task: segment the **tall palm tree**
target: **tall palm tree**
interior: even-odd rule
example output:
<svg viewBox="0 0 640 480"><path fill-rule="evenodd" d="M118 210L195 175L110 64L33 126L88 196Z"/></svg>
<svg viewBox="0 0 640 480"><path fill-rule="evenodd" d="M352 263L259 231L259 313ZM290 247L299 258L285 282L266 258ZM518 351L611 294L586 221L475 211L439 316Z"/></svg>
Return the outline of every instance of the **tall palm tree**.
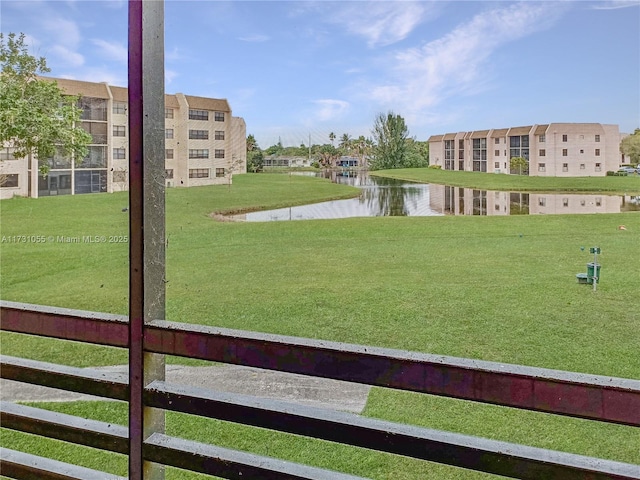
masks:
<svg viewBox="0 0 640 480"><path fill-rule="evenodd" d="M330 132L329 137L331 145L333 146L333 144L336 138L336 136L334 132Z"/></svg>
<svg viewBox="0 0 640 480"><path fill-rule="evenodd" d="M341 149L343 154L348 154L351 148L351 138L349 134L346 133L341 136L340 141L339 148Z"/></svg>

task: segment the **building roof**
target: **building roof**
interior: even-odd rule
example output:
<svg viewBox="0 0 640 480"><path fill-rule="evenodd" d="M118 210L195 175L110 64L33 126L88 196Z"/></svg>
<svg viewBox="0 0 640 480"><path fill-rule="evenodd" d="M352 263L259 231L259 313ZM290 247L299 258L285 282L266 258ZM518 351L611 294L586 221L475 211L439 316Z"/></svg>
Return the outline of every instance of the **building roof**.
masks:
<svg viewBox="0 0 640 480"><path fill-rule="evenodd" d="M494 129L491 136L494 137L502 137L506 136L509 130L508 128L504 128L500 129Z"/></svg>
<svg viewBox="0 0 640 480"><path fill-rule="evenodd" d="M469 138L475 139L476 138L484 138L488 136L489 130L480 130L482 131L477 131L471 132L471 136Z"/></svg>
<svg viewBox="0 0 640 480"><path fill-rule="evenodd" d="M444 135L443 140L454 140L456 136L456 134L454 133L448 133Z"/></svg>
<svg viewBox="0 0 640 480"><path fill-rule="evenodd" d="M433 135L429 137L428 142L438 142L443 140L444 135Z"/></svg>
<svg viewBox="0 0 640 480"><path fill-rule="evenodd" d="M221 111L226 112L230 112L231 110L228 103L226 99L218 99L185 95L186 100L191 108L196 108L206 110Z"/></svg>
<svg viewBox="0 0 640 480"><path fill-rule="evenodd" d="M76 96L85 96L98 98L109 99L110 97L107 84L105 83L98 83L67 79L44 77L39 77L44 80L55 81L65 94Z"/></svg>
<svg viewBox="0 0 640 480"><path fill-rule="evenodd" d="M532 126L523 126L519 127L513 127L509 129L508 135L511 136L527 135L531 132Z"/></svg>
<svg viewBox="0 0 640 480"><path fill-rule="evenodd" d="M540 135L545 134L549 125L547 124L544 125L538 125L534 133L536 135Z"/></svg>

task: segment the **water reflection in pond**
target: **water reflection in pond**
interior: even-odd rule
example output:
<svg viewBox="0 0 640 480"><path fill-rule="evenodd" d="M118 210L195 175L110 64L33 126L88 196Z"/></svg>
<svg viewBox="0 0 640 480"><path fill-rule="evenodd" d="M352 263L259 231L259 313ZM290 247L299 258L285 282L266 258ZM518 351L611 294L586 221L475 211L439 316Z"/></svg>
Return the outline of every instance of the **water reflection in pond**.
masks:
<svg viewBox="0 0 640 480"><path fill-rule="evenodd" d="M640 197L572 194L554 194L490 191L440 185L415 183L381 177L369 176L366 171L326 171L319 174L309 174L329 178L334 182L358 187L363 191L358 198L325 202L308 205L257 212L233 216L235 220L260 221L325 219L378 216L431 216L454 215L501 215L619 213L623 211L640 211Z"/></svg>

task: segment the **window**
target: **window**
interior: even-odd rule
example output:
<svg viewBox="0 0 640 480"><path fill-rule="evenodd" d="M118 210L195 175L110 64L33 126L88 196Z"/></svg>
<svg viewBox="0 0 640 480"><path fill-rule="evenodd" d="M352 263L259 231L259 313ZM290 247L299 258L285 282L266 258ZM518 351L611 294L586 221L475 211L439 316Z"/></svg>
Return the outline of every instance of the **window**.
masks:
<svg viewBox="0 0 640 480"><path fill-rule="evenodd" d="M174 157L174 150L172 149L165 149L165 159L173 159Z"/></svg>
<svg viewBox="0 0 640 480"><path fill-rule="evenodd" d="M568 149L563 149L562 152L562 156L566 156L564 157L568 156Z"/></svg>
<svg viewBox="0 0 640 480"><path fill-rule="evenodd" d="M224 177L225 175L225 169L223 168L216 168L216 176L217 178Z"/></svg>
<svg viewBox="0 0 640 480"><path fill-rule="evenodd" d="M165 169L165 178L168 179L173 179L174 171L173 169Z"/></svg>
<svg viewBox="0 0 640 480"><path fill-rule="evenodd" d="M600 149L595 149L595 156L600 156Z"/></svg>
<svg viewBox="0 0 640 480"><path fill-rule="evenodd" d="M91 144L99 144L106 145L108 137L108 124L105 122L96 122L82 121L81 126L85 131L91 135Z"/></svg>
<svg viewBox="0 0 640 480"><path fill-rule="evenodd" d="M582 149L580 149L580 154L583 154L584 152L584 150Z"/></svg>
<svg viewBox="0 0 640 480"><path fill-rule="evenodd" d="M215 121L224 122L225 118L224 117L224 112L215 112L214 117L214 119Z"/></svg>
<svg viewBox="0 0 640 480"><path fill-rule="evenodd" d="M563 142L567 142L568 140L568 136L565 134L562 135L562 140Z"/></svg>
<svg viewBox="0 0 640 480"><path fill-rule="evenodd" d="M126 149L124 148L113 148L113 159L126 159Z"/></svg>
<svg viewBox="0 0 640 480"><path fill-rule="evenodd" d="M216 159L221 159L225 158L225 153L224 149L216 149L214 155Z"/></svg>
<svg viewBox="0 0 640 480"><path fill-rule="evenodd" d="M459 140L458 145L459 152L458 154L458 158L459 160L463 160L464 158L464 140ZM460 169L460 170L464 170L464 169L463 165ZM458 162L461 164L464 162Z"/></svg>
<svg viewBox="0 0 640 480"><path fill-rule="evenodd" d="M78 108L82 109L81 118L82 120L107 121L107 100L105 99L88 97L81 97L78 101Z"/></svg>
<svg viewBox="0 0 640 480"><path fill-rule="evenodd" d="M595 135L595 142L600 142L600 135Z"/></svg>
<svg viewBox="0 0 640 480"><path fill-rule="evenodd" d="M581 200L580 203L581 206L585 206L586 202L585 200Z"/></svg>
<svg viewBox="0 0 640 480"><path fill-rule="evenodd" d="M126 114L126 108L127 104L123 102L115 102L113 103L112 112L114 114Z"/></svg>
<svg viewBox="0 0 640 480"><path fill-rule="evenodd" d="M563 205L564 207L568 207L569 205L569 199L565 197L563 199Z"/></svg>
<svg viewBox="0 0 640 480"><path fill-rule="evenodd" d="M544 207L546 204L546 199L545 197L541 197L538 202L539 206L540 206Z"/></svg>
<svg viewBox="0 0 640 480"><path fill-rule="evenodd" d="M189 139L202 139L206 140L209 138L209 134L208 130L189 130Z"/></svg>
<svg viewBox="0 0 640 480"><path fill-rule="evenodd" d="M539 156L543 157L546 156L546 150L544 149L540 149L539 152Z"/></svg>
<svg viewBox="0 0 640 480"><path fill-rule="evenodd" d="M583 170L585 169L585 164L583 163L581 164L580 165L580 169Z"/></svg>
<svg viewBox="0 0 640 480"><path fill-rule="evenodd" d="M194 120L209 120L209 112L205 110L201 110L191 109L189 111L189 119Z"/></svg>
<svg viewBox="0 0 640 480"><path fill-rule="evenodd" d="M444 152L445 164L444 166L445 170L453 170L454 168L451 161L455 158L455 142L452 140L444 140Z"/></svg>
<svg viewBox="0 0 640 480"><path fill-rule="evenodd" d="M545 172L546 170L546 164L544 163L539 163L538 166L538 171L541 172Z"/></svg>
<svg viewBox="0 0 640 480"><path fill-rule="evenodd" d="M0 176L0 187L5 188L13 188L18 187L19 181L19 175L17 174L5 174L7 175Z"/></svg>
<svg viewBox="0 0 640 480"><path fill-rule="evenodd" d="M495 138L495 143L496 145L500 143L500 139L499 138Z"/></svg>
<svg viewBox="0 0 640 480"><path fill-rule="evenodd" d="M499 155L499 150L495 150L494 152L494 156L499 156L500 154Z"/></svg>
<svg viewBox="0 0 640 480"><path fill-rule="evenodd" d="M106 168L107 160L107 146L89 146L88 149L87 154L80 163L76 165L76 168Z"/></svg>
<svg viewBox="0 0 640 480"><path fill-rule="evenodd" d="M114 125L113 128L113 136L116 137L125 137L126 135L126 127L124 126L118 125Z"/></svg>
<svg viewBox="0 0 640 480"><path fill-rule="evenodd" d="M125 183L127 180L127 172L125 171L114 171L113 174L113 182L118 183Z"/></svg>
<svg viewBox="0 0 640 480"><path fill-rule="evenodd" d="M595 205L597 206L601 206L602 202L602 201L601 197L596 197L595 201Z"/></svg>
<svg viewBox="0 0 640 480"><path fill-rule="evenodd" d="M13 154L13 150L8 148L3 148L5 149L0 150L0 161L7 160L15 160L15 158Z"/></svg>
<svg viewBox="0 0 640 480"><path fill-rule="evenodd" d="M601 171L601 163L596 163L595 166L595 171L597 171L597 172Z"/></svg>
<svg viewBox="0 0 640 480"><path fill-rule="evenodd" d="M172 129L165 129L165 139L173 139L174 137L174 130Z"/></svg>
<svg viewBox="0 0 640 480"><path fill-rule="evenodd" d="M209 178L209 169L189 169L189 178Z"/></svg>
<svg viewBox="0 0 640 480"><path fill-rule="evenodd" d="M225 132L223 131L215 131L215 140L225 140Z"/></svg>
<svg viewBox="0 0 640 480"><path fill-rule="evenodd" d="M498 162L494 162L494 167L495 169L499 169L500 167L500 163Z"/></svg>
<svg viewBox="0 0 640 480"><path fill-rule="evenodd" d="M472 139L473 171L478 171L487 172L487 138L476 138Z"/></svg>
<svg viewBox="0 0 640 480"><path fill-rule="evenodd" d="M538 139L539 143L545 143L546 141L546 135L544 134L542 134L538 136Z"/></svg>
<svg viewBox="0 0 640 480"><path fill-rule="evenodd" d="M510 152L510 158L515 158L520 157L529 160L529 135L524 135L520 136L509 136Z"/></svg>
<svg viewBox="0 0 640 480"><path fill-rule="evenodd" d="M173 119L174 117L174 110L170 108L165 108L165 119Z"/></svg>
<svg viewBox="0 0 640 480"><path fill-rule="evenodd" d="M189 158L192 159L204 159L209 158L209 150L207 149L189 149Z"/></svg>
<svg viewBox="0 0 640 480"><path fill-rule="evenodd" d="M562 166L562 171L564 172L568 172L568 163L563 163Z"/></svg>

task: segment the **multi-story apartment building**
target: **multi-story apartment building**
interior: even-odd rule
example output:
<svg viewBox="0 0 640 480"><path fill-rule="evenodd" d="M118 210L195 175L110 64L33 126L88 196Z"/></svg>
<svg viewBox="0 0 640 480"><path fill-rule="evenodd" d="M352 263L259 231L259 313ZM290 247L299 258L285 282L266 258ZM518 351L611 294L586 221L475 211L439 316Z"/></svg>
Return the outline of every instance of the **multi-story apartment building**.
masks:
<svg viewBox="0 0 640 480"><path fill-rule="evenodd" d="M533 176L605 176L607 171L616 171L623 160L620 151L621 134L617 125L604 125L596 123L553 123L549 124L444 134L429 137L429 153L431 165L438 165L447 170L476 171L493 173L521 173ZM510 160L515 157L525 158L529 163L519 171L511 172Z"/></svg>
<svg viewBox="0 0 640 480"><path fill-rule="evenodd" d="M36 158L14 158L10 146L0 152L0 175L3 179L0 191L0 198L9 198L15 195L34 197L56 195L123 191L128 189L128 92L126 88L97 83L63 79L54 79L67 95L79 96L79 106L82 110L82 127L91 134L92 139L87 156L79 161L60 155L44 160L50 168L47 175L40 174L39 166L42 162ZM242 118L233 116L227 100L190 96L179 93L174 95L165 95L165 179L167 186L185 187L229 183L232 173L246 173L246 124Z"/></svg>

